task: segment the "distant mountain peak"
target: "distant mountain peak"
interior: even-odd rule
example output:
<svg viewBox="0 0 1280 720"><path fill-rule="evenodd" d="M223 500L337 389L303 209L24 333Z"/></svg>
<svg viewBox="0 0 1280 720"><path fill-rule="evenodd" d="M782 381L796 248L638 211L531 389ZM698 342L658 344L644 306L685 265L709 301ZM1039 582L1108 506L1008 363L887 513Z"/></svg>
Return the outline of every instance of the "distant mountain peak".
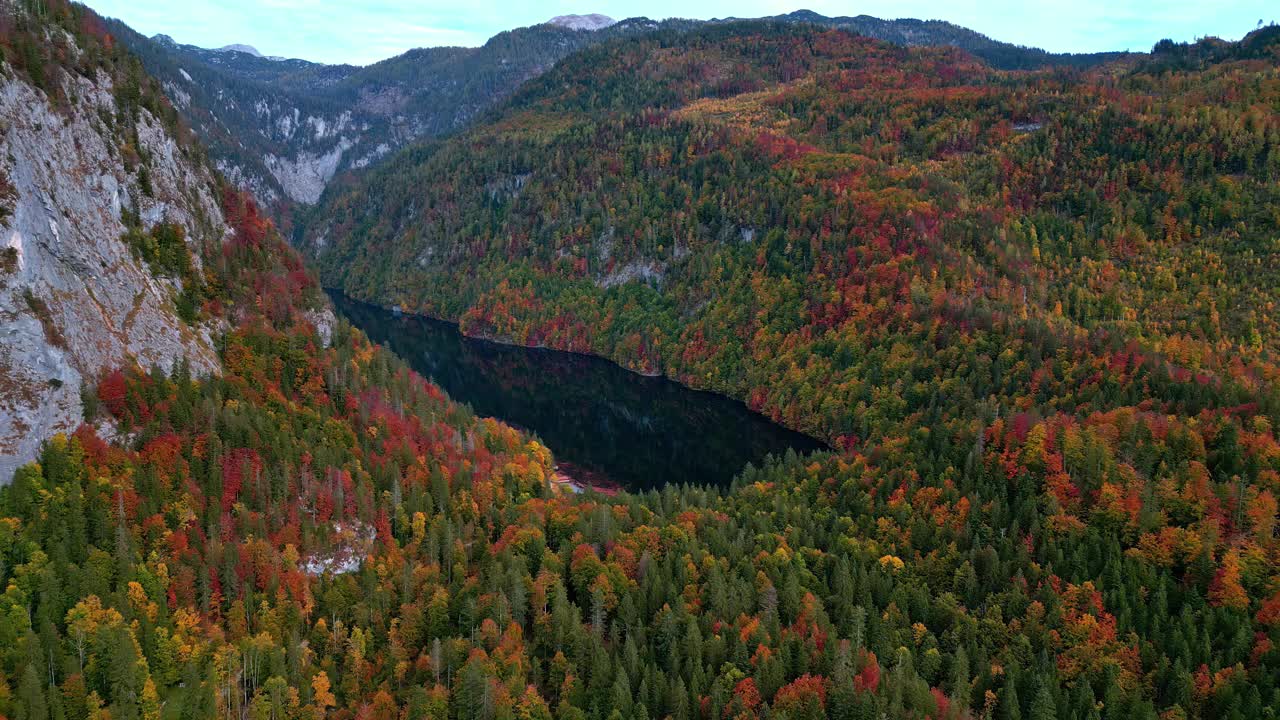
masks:
<svg viewBox="0 0 1280 720"><path fill-rule="evenodd" d="M807 9L802 9L791 12L783 17L797 21L821 21L826 19L826 17L814 11Z"/></svg>
<svg viewBox="0 0 1280 720"><path fill-rule="evenodd" d="M616 21L609 17L598 13L584 15L574 14L562 15L554 17L546 23L575 30L590 31L599 30L613 25Z"/></svg>
<svg viewBox="0 0 1280 720"><path fill-rule="evenodd" d="M257 49L252 46L244 44L231 44L216 49L220 52L227 52L231 51L247 53L256 57L264 57Z"/></svg>

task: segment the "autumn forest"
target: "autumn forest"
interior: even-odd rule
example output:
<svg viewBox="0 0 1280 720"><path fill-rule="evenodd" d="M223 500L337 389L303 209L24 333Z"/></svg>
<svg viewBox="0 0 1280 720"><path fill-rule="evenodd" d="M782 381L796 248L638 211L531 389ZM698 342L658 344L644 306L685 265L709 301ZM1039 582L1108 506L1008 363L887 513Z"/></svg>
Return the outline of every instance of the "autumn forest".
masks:
<svg viewBox="0 0 1280 720"><path fill-rule="evenodd" d="M749 22L620 37L573 53L456 135L412 145L363 174L342 178L299 224L294 250L252 198L224 180L221 209L234 232L191 256L172 228L132 231L131 248L183 287L174 304L188 322L217 324L221 375L111 367L83 388L85 425L55 439L0 492L0 714L16 720L342 720L1124 719L1275 718L1280 706L1280 30L1264 27L1239 42L1172 43L1090 68L997 70L957 48L905 48L831 29ZM728 396L831 447L738 469L730 487L689 484L608 495L555 487L555 447L457 403L345 321L321 322L330 306L321 288L459 323L464 334L592 354ZM85 7L52 2L47 16L17 14L0 35L5 71L49 82L60 72L116 76L125 104L169 118L174 133L198 148L163 95ZM61 53L46 28L71 34L84 53Z"/></svg>

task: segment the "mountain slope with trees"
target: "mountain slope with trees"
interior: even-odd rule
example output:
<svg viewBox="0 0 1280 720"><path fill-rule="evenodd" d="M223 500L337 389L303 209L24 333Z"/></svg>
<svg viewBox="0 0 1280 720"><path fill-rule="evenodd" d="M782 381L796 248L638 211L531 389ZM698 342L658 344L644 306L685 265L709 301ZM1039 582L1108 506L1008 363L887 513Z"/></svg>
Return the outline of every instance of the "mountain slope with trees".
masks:
<svg viewBox="0 0 1280 720"><path fill-rule="evenodd" d="M1277 582L1274 526L1280 398L1277 325L1280 128L1269 109L1280 97L1275 48L1264 30L1190 68L1139 57L1090 71L999 72L954 49L905 49L842 33L764 24L743 24L637 38L584 50L524 87L495 118L447 141L410 148L328 202L305 237L325 282L363 299L461 321L464 332L595 354L737 397L785 424L822 436L846 451L872 489L873 536L908 566L935 563L951 546L913 515L922 511L944 525L957 506L983 513L956 547L1015 539L1029 565L1003 575L1037 588L1075 586L1072 614L1088 610L1120 654L1094 667L1097 692L1119 682L1161 712L1208 713L1190 701L1195 673L1227 670L1190 659L1153 618L1145 602L1165 579L1178 585L1189 620L1238 612L1229 632L1251 656L1237 669L1267 705ZM1082 688L1064 646L1043 648L1057 666L1029 684L1014 679L1019 712L999 710L1005 696L993 689L992 711L1031 713L1032 696ZM786 514L793 477L772 484L777 512ZM962 564L943 563L934 589L953 588ZM842 482L818 464L815 482L839 496ZM1090 703L1053 699L1085 718ZM1099 559L1074 565L1073 552Z"/></svg>

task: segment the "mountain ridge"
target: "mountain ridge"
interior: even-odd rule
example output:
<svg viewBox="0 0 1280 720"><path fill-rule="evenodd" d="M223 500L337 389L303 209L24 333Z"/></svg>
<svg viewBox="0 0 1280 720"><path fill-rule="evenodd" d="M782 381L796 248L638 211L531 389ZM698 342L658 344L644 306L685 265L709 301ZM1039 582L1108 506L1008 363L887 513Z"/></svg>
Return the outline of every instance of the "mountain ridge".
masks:
<svg viewBox="0 0 1280 720"><path fill-rule="evenodd" d="M276 208L288 231L294 210L315 204L334 177L347 172L360 172L415 139L446 135L457 130L574 51L615 38L665 29L688 29L727 21L651 20L642 17L627 19L585 32L547 23L500 33L478 48L419 48L362 68L346 65L324 65L296 59L280 61L147 39L115 20L112 29L143 61L150 72L161 80L174 103L207 142L221 170L268 208ZM779 22L836 26L905 44L960 43L997 66L1036 67L1052 64L1083 66L1112 59L1116 54L1058 55L1002 43L947 23L879 20L872 18L826 18L811 12L774 17Z"/></svg>

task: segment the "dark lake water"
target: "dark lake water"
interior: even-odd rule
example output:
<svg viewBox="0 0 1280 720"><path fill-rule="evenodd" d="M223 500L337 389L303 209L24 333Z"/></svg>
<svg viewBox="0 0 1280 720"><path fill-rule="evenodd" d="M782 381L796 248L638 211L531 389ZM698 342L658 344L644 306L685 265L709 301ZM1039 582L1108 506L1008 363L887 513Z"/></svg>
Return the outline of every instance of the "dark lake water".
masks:
<svg viewBox="0 0 1280 720"><path fill-rule="evenodd" d="M432 379L454 399L468 404L481 416L491 416L535 433L553 452L558 462L572 475L611 482L635 491L676 483L725 485L748 464L793 448L802 453L825 447L820 441L777 425L736 401L715 394L692 390L670 380L637 375L603 359L550 350L523 348L464 337L453 324L416 316L400 315L331 292L337 310L372 339L393 350L421 374Z"/></svg>

